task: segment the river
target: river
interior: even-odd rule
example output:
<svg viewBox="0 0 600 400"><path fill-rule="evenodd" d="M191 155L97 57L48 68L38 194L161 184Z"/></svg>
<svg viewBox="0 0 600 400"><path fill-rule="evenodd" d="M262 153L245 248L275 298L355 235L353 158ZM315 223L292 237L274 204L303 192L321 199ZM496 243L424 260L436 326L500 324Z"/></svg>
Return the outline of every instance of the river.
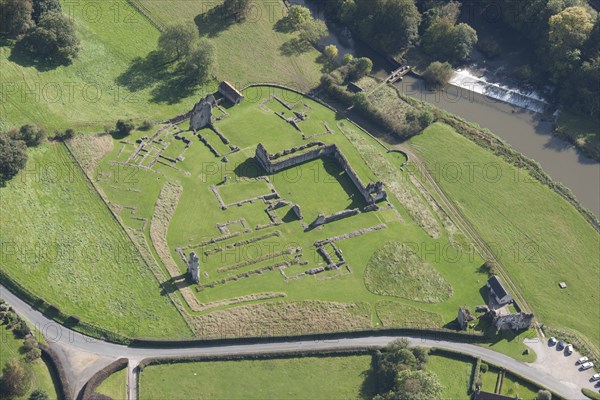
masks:
<svg viewBox="0 0 600 400"><path fill-rule="evenodd" d="M600 163L583 155L571 144L553 135L552 121L545 119L541 112L546 108L545 100L535 93L528 93L501 82L494 82L476 77L467 70L456 72L450 84L442 90L435 91L428 88L421 79L411 76L406 76L403 81L395 83L402 93L433 104L443 109L490 130L526 156L538 162L551 177L567 186L584 206L600 218ZM368 57L374 61L374 76L385 77L394 67L387 60L359 41L354 39L346 29L326 21L331 34L323 40L322 45L335 44L339 48L340 57L346 53ZM304 0L290 0L290 3L304 5L310 8L315 18L325 20L323 13Z"/></svg>

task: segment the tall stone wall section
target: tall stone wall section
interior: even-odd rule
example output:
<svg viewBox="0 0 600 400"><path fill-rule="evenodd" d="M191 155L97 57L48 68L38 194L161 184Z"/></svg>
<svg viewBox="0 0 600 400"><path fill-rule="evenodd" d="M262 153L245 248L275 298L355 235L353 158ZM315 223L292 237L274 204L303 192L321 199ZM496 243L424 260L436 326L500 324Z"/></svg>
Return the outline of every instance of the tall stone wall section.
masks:
<svg viewBox="0 0 600 400"><path fill-rule="evenodd" d="M257 148L255 157L260 166L269 174L273 174L288 168L294 167L303 163L326 157L334 158L348 175L361 194L369 204L387 199L387 195L383 188L383 182L369 183L366 187L363 183L348 161L335 144L327 145L320 142L313 142L303 146L293 148L273 155L269 154L263 145L259 144Z"/></svg>

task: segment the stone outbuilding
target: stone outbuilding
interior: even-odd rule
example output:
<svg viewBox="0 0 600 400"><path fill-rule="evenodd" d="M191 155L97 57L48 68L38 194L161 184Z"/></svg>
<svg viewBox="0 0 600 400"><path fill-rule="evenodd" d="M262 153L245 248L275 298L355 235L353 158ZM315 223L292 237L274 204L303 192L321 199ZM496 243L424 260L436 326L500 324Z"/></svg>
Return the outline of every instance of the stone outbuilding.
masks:
<svg viewBox="0 0 600 400"><path fill-rule="evenodd" d="M245 99L241 92L236 89L232 84L226 81L222 81L219 85L218 91L228 100L235 105L239 104Z"/></svg>
<svg viewBox="0 0 600 400"><path fill-rule="evenodd" d="M513 301L513 298L508 291L504 286L499 277L495 275L488 279L486 286L489 292L489 304L491 309L494 309L510 303Z"/></svg>

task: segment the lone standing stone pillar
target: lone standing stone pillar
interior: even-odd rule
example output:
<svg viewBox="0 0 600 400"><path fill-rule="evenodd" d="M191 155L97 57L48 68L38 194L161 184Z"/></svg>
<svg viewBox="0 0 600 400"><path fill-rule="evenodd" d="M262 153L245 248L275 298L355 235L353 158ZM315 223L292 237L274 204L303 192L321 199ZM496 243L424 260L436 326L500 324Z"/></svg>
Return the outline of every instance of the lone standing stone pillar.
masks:
<svg viewBox="0 0 600 400"><path fill-rule="evenodd" d="M188 275L189 273L191 278L197 285L200 281L199 260L197 256L194 252L191 252L187 263L187 267Z"/></svg>

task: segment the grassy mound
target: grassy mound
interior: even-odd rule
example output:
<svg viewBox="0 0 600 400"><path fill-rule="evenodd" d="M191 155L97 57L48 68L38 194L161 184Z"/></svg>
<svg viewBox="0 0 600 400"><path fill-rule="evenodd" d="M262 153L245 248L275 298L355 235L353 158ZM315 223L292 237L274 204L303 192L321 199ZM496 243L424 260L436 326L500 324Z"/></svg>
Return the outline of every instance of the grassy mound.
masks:
<svg viewBox="0 0 600 400"><path fill-rule="evenodd" d="M367 289L374 293L382 295L400 297L411 300L429 303L435 303L444 301L450 298L452 294L452 288L436 270L406 245L399 242L391 241L385 244L373 254L367 265L364 278Z"/></svg>

